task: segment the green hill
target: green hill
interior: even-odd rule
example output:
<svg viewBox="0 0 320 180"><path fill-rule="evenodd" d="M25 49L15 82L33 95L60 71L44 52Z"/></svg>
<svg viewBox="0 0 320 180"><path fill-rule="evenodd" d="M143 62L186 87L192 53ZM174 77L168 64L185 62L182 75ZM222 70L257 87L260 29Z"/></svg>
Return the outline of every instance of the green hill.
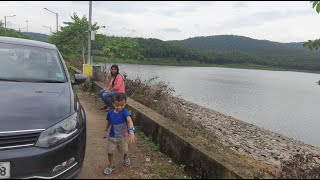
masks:
<svg viewBox="0 0 320 180"><path fill-rule="evenodd" d="M204 53L210 56L215 56L219 55L231 58L233 56L237 54L247 55L250 58L245 62L254 64L265 65L275 67L280 67L292 69L311 70L320 70L320 50L316 51L312 51L304 47L303 46L303 42L289 43L282 43L265 40L261 40L253 39L248 37L232 35L219 35L215 36L199 37L189 38L184 40L166 41L172 44L185 48L195 50L199 52Z"/></svg>
<svg viewBox="0 0 320 180"><path fill-rule="evenodd" d="M219 35L215 36L199 37L189 38L184 40L174 41L167 41L173 44L186 48L196 50L204 53L215 54L241 53L251 55L261 59L268 60L282 58L296 60L310 59L319 58L320 51L312 51L302 46L303 42L293 43L282 43L265 40L261 40L253 39L248 37L232 35Z"/></svg>
<svg viewBox="0 0 320 180"><path fill-rule="evenodd" d="M30 37L31 37L32 40L35 40L44 42L48 42L48 40L50 36L44 34L32 32L22 32L22 34L26 35Z"/></svg>
<svg viewBox="0 0 320 180"><path fill-rule="evenodd" d="M21 38L26 39L30 39L30 37L16 30L8 28L6 29L4 28L2 23L0 21L0 36L9 37Z"/></svg>

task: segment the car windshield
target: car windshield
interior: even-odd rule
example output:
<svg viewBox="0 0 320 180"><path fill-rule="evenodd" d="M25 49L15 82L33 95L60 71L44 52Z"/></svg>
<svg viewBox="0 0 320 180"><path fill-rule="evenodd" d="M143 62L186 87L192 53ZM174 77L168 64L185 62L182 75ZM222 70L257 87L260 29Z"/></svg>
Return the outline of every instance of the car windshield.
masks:
<svg viewBox="0 0 320 180"><path fill-rule="evenodd" d="M40 82L46 82L50 83L61 82L66 82L66 78L60 60L57 50L47 49L38 47L0 43L0 81L17 81Z"/></svg>

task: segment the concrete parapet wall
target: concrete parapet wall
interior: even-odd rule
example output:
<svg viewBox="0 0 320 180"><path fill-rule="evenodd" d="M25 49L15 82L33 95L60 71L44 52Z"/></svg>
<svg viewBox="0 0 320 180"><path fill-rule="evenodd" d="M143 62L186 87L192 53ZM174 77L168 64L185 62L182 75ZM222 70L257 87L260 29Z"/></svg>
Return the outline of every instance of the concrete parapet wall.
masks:
<svg viewBox="0 0 320 180"><path fill-rule="evenodd" d="M82 71L72 66L70 66L72 70L76 72L77 73L82 74Z"/></svg>

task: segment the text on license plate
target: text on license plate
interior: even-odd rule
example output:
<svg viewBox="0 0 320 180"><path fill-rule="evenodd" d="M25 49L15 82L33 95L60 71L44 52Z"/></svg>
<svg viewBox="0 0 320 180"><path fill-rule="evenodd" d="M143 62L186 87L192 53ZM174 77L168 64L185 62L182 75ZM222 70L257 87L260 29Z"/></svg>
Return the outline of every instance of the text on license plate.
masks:
<svg viewBox="0 0 320 180"><path fill-rule="evenodd" d="M0 179L3 179L10 178L10 162L0 162Z"/></svg>

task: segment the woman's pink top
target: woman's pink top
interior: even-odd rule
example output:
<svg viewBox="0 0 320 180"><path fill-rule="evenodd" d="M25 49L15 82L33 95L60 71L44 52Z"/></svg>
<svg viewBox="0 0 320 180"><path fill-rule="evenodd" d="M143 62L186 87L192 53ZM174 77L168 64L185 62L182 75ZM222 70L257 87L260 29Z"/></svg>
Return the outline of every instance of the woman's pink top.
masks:
<svg viewBox="0 0 320 180"><path fill-rule="evenodd" d="M123 78L124 77L120 74L118 74L114 83L114 91L118 92L125 93L125 86ZM109 83L108 88L109 89L111 89L112 88L112 84L114 77L112 77Z"/></svg>

